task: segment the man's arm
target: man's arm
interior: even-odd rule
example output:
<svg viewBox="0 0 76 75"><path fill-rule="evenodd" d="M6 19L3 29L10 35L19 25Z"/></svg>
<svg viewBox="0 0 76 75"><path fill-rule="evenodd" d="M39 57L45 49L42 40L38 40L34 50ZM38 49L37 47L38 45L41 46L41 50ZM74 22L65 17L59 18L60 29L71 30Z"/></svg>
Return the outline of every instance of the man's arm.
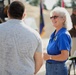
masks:
<svg viewBox="0 0 76 75"><path fill-rule="evenodd" d="M35 70L34 74L36 74L39 70L41 67L43 63L43 54L40 52L35 52L34 56L35 64Z"/></svg>

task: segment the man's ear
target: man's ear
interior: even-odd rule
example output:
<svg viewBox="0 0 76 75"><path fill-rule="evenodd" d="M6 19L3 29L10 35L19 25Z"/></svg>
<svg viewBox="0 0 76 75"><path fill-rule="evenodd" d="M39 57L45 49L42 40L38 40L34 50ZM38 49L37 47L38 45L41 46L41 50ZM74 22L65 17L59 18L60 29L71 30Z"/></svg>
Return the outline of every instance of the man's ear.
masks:
<svg viewBox="0 0 76 75"><path fill-rule="evenodd" d="M8 19L9 19L13 18L11 17L9 11L7 9L7 13Z"/></svg>
<svg viewBox="0 0 76 75"><path fill-rule="evenodd" d="M25 18L26 14L26 10L23 14L22 19Z"/></svg>

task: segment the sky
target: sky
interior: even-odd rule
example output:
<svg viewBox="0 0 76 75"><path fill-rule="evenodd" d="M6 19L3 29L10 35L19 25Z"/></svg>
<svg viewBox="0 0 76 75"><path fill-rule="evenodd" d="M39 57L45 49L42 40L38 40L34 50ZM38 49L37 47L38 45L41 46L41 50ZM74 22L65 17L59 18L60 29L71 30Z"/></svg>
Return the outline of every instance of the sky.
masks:
<svg viewBox="0 0 76 75"><path fill-rule="evenodd" d="M44 4L45 4L47 9L50 10L51 10L53 6L58 0L44 0ZM64 0L64 2L70 2L72 0Z"/></svg>

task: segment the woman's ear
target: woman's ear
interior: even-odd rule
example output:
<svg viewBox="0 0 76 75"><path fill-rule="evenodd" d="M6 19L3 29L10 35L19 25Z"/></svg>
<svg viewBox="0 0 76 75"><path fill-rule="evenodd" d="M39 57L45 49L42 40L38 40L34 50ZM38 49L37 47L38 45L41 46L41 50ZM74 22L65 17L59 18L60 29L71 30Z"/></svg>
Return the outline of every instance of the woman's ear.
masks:
<svg viewBox="0 0 76 75"><path fill-rule="evenodd" d="M65 16L64 18L63 16L63 22L67 21L66 20Z"/></svg>
<svg viewBox="0 0 76 75"><path fill-rule="evenodd" d="M66 20L65 16L64 18L63 16L63 24L65 24Z"/></svg>

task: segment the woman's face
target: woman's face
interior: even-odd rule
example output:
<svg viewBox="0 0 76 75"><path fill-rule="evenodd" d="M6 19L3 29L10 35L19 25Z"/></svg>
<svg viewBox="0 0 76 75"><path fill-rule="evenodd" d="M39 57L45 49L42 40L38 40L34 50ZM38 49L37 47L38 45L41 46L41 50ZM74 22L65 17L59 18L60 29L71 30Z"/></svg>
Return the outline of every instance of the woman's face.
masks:
<svg viewBox="0 0 76 75"><path fill-rule="evenodd" d="M64 18L57 13L55 12L54 11L51 18L50 16L51 22L52 20L53 25L56 29L59 28L63 27L64 22Z"/></svg>

